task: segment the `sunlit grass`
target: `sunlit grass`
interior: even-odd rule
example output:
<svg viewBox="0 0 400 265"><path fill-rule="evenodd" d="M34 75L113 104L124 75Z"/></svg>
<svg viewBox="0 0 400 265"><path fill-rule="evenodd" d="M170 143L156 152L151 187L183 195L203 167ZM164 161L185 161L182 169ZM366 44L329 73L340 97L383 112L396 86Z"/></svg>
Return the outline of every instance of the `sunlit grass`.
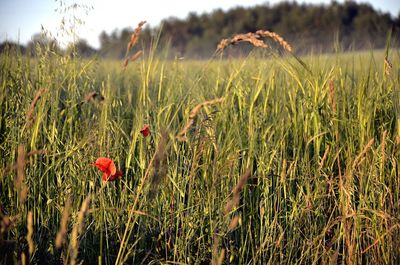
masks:
<svg viewBox="0 0 400 265"><path fill-rule="evenodd" d="M75 59L45 52L36 59L4 54L0 58L0 71L1 229L2 257L10 262L26 260L35 263L73 263L77 252L76 262L109 264L116 263L169 263L196 264L222 261L227 264L346 263L396 264L399 260L400 226L398 215L400 209L399 156L400 130L399 51L392 50L389 57L393 65L390 76L385 76L383 51L344 54L316 55L303 58L305 66L291 56L263 55L255 54L241 60L216 58L207 62L178 60L166 61L152 54L145 54L142 60L130 63L125 71L121 62ZM102 173L91 165L99 157L111 157L124 175L120 181L102 182ZM195 117L184 142L175 138L189 120L191 110L200 103L223 97L223 102L202 107ZM55 243L65 204L70 196L72 201L64 243L57 249ZM42 88L46 89L34 107L32 124L27 124L26 116L37 91ZM94 90L105 99L85 102L85 96ZM247 171L251 175L240 191L234 188ZM139 133L145 123L150 125L151 135L145 138ZM158 181L153 181L157 158L162 168ZM32 211L33 235L27 237L28 217ZM23 186L16 187L17 171L22 179ZM17 164L19 145L25 153ZM44 152L29 154L37 149ZM159 142L165 143L162 151Z"/></svg>

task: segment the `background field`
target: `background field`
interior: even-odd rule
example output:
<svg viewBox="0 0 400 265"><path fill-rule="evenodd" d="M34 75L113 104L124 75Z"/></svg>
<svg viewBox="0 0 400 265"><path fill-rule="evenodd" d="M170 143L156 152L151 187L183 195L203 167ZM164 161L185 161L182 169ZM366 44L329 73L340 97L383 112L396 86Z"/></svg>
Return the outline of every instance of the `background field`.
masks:
<svg viewBox="0 0 400 265"><path fill-rule="evenodd" d="M145 53L142 59L129 64L125 71L121 66L122 62L64 56L43 49L36 60L11 52L2 54L0 60L0 134L1 262L6 263L16 261L46 264L84 262L84 264L102 263L167 264L286 264L290 263L309 264L398 264L400 260L400 190L399 167L400 137L400 54L398 50L390 50L388 56L393 68L384 65L385 51L372 51L325 55L312 55L299 60L287 52L281 55L275 50L255 51L244 59L222 59L218 55L206 61L164 60L163 54ZM91 165L100 156L111 157L124 174L121 181L102 183L101 172ZM198 103L221 98L219 103L203 105L193 117L193 124L186 133L187 141L179 141L176 137L189 120L191 111ZM150 124L151 136L145 138L139 133L144 124ZM85 98L93 91L105 97ZM60 236L60 248L55 247L57 232Z"/></svg>

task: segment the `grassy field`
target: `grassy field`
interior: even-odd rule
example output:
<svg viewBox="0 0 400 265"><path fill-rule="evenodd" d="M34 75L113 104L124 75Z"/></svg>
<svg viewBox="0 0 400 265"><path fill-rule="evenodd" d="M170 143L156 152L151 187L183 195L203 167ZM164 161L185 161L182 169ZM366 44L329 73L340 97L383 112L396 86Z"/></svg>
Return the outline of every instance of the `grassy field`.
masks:
<svg viewBox="0 0 400 265"><path fill-rule="evenodd" d="M298 60L289 53L281 57L272 50L262 53L253 53L242 59L222 59L218 56L208 61L165 60L151 52L123 70L120 62L72 58L42 50L36 60L13 53L2 54L0 58L0 226L0 259L1 263L77 264L81 261L87 264L400 264L400 186L399 171L400 139L400 55L398 50L390 50L388 58L394 67L384 68L384 51L309 56ZM92 165L98 157L109 157L123 173L121 180L103 183L101 172ZM152 134L145 138L140 131L147 123Z"/></svg>

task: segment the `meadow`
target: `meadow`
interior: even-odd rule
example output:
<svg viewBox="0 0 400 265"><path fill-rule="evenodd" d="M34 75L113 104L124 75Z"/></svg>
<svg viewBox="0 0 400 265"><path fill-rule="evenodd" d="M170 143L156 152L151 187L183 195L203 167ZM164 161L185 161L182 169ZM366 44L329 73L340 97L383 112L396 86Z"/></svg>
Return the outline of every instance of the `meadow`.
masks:
<svg viewBox="0 0 400 265"><path fill-rule="evenodd" d="M39 50L37 58L30 58L11 51L0 55L0 254L0 262L9 264L196 264L400 264L400 183L399 174L400 134L400 51L394 49L298 57L279 48L256 49L245 58L237 59L217 55L206 61L192 61L180 58L169 60L152 48L124 69L121 61L104 60L100 58L85 59L57 54L45 49ZM100 157L111 158L124 175L116 181L102 181L102 172L92 165ZM151 132L147 137L140 132L147 123Z"/></svg>

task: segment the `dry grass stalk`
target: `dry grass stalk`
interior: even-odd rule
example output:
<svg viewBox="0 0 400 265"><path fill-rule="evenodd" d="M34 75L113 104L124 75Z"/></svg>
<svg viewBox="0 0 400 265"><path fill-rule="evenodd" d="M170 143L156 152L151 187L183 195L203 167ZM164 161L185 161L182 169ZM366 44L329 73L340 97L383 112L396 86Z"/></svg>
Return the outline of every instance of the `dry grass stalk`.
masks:
<svg viewBox="0 0 400 265"><path fill-rule="evenodd" d="M180 141L187 141L186 133L191 127L194 123L194 121L198 113L203 107L220 103L222 103L224 100L223 96L222 98L219 98L203 102L195 106L191 111L189 115L189 119L188 121L182 130L178 133L177 138Z"/></svg>
<svg viewBox="0 0 400 265"><path fill-rule="evenodd" d="M280 182L283 184L285 184L286 180L286 176L287 172L286 170L287 166L287 162L285 158L282 163L282 166L280 178Z"/></svg>
<svg viewBox="0 0 400 265"><path fill-rule="evenodd" d="M386 76L390 76L391 71L393 67L392 63L389 60L387 56L385 56L384 61L384 66L385 74Z"/></svg>
<svg viewBox="0 0 400 265"><path fill-rule="evenodd" d="M284 232L281 226L278 225L279 231L280 231L280 235L279 236L275 242L275 247L278 248L279 248L281 243L284 238L285 233Z"/></svg>
<svg viewBox="0 0 400 265"><path fill-rule="evenodd" d="M103 96L100 94L94 91L89 93L85 96L84 101L84 102L88 103L97 99L97 100L102 101L104 100L104 96Z"/></svg>
<svg viewBox="0 0 400 265"><path fill-rule="evenodd" d="M141 32L144 24L146 23L146 21L142 21L140 22L139 22L137 27L132 34L131 37L130 41L127 46L127 54L130 51L137 42L139 38Z"/></svg>
<svg viewBox="0 0 400 265"><path fill-rule="evenodd" d="M330 263L328 264L333 265L338 264L337 260L338 260L339 251L338 248L332 256L330 260Z"/></svg>
<svg viewBox="0 0 400 265"><path fill-rule="evenodd" d="M132 61L134 61L138 59L141 55L142 54L142 50L137 51L135 54L134 54L131 56L129 60Z"/></svg>
<svg viewBox="0 0 400 265"><path fill-rule="evenodd" d="M18 146L18 153L16 166L17 172L16 178L14 180L14 184L17 190L20 190L23 183L24 175L24 170L26 162L25 161L26 154L25 150L25 146L21 144L21 145Z"/></svg>
<svg viewBox="0 0 400 265"><path fill-rule="evenodd" d="M231 219L229 226L228 225L228 230L231 231L233 230L238 226L239 222L239 217L240 216L236 215Z"/></svg>
<svg viewBox="0 0 400 265"><path fill-rule="evenodd" d="M381 150L381 154L382 160L384 163L385 159L385 146L387 134L387 130L385 130L382 135Z"/></svg>
<svg viewBox="0 0 400 265"><path fill-rule="evenodd" d="M247 182L251 175L251 173L250 169L247 169L245 173L243 174L239 180L239 181L236 185L233 190L233 195L236 196L240 195L240 193Z"/></svg>
<svg viewBox="0 0 400 265"><path fill-rule="evenodd" d="M356 157L353 163L353 168L357 168L356 167L359 163L359 162L365 153L370 149L374 142L374 138L371 138L369 142L367 144L363 149L361 153Z"/></svg>
<svg viewBox="0 0 400 265"><path fill-rule="evenodd" d="M24 166L26 166L26 164L29 164L29 161L25 160L29 157L34 155L47 154L47 151L43 149L39 149L41 150L36 150L28 152L25 157L24 162ZM21 161L18 163L18 162L12 165L8 165L3 171L4 175L8 174L11 171L17 170L18 168L18 164L20 164L21 166L22 162L21 164L22 158ZM17 178L14 180L15 181ZM1 177L0 179L1 181Z"/></svg>
<svg viewBox="0 0 400 265"><path fill-rule="evenodd" d="M29 156L37 155L48 154L47 150L43 149L38 149L40 150L35 150L31 151L26 154L26 158L31 157Z"/></svg>
<svg viewBox="0 0 400 265"><path fill-rule="evenodd" d="M334 84L333 80L329 80L329 86L328 101L329 105L330 105L333 112L334 113L336 113L336 108L335 91Z"/></svg>
<svg viewBox="0 0 400 265"><path fill-rule="evenodd" d="M1 210L0 211L0 235L2 240L2 235L6 233L10 228L12 224L11 220L8 216L3 214Z"/></svg>
<svg viewBox="0 0 400 265"><path fill-rule="evenodd" d="M251 175L251 171L252 170L248 169L246 171L241 177L236 185L233 189L232 192L233 192L233 196L231 200L226 204L224 212L225 215L232 211L233 207L237 206L240 200L240 193L247 182Z"/></svg>
<svg viewBox="0 0 400 265"><path fill-rule="evenodd" d="M64 243L65 243L67 232L67 228L69 216L69 214L71 206L71 198L69 195L66 200L63 212L59 230L57 234L55 243L57 248L61 248Z"/></svg>
<svg viewBox="0 0 400 265"><path fill-rule="evenodd" d="M27 219L27 234L26 238L28 243L29 253L30 256L32 256L34 249L34 245L32 237L33 235L33 215L32 211L29 211Z"/></svg>
<svg viewBox="0 0 400 265"><path fill-rule="evenodd" d="M219 256L216 264L219 265L221 265L223 262L225 255L225 249L222 249Z"/></svg>
<svg viewBox="0 0 400 265"><path fill-rule="evenodd" d="M141 54L142 51L139 51L129 58L128 55L131 50L136 44L138 40L143 27L146 22L147 21L141 21L138 25L136 29L134 31L131 36L131 38L127 46L125 57L123 65L124 69L126 68L129 62L129 61L133 61L137 59Z"/></svg>
<svg viewBox="0 0 400 265"><path fill-rule="evenodd" d="M34 119L33 114L35 108L38 101L41 97L47 90L48 89L42 88L37 91L28 111L26 117L26 124L25 126L29 128L33 123Z"/></svg>
<svg viewBox="0 0 400 265"><path fill-rule="evenodd" d="M21 217L23 215L19 214L15 216L8 216L1 210L0 211L0 242L1 242L3 235L7 233L16 223ZM1 208L1 204L0 207Z"/></svg>
<svg viewBox="0 0 400 265"><path fill-rule="evenodd" d="M129 58L125 58L123 63L123 67L125 70L129 62Z"/></svg>
<svg viewBox="0 0 400 265"><path fill-rule="evenodd" d="M83 229L83 225L85 216L87 211L88 211L90 204L90 197L88 196L82 203L79 214L78 215L76 223L72 229L70 247L71 259L70 263L71 265L75 265L78 254L79 243L78 238L81 233Z"/></svg>
<svg viewBox="0 0 400 265"><path fill-rule="evenodd" d="M215 233L214 235L212 249L212 259L211 263L212 265L216 265L218 261L217 257L219 257L218 252L220 240L219 236Z"/></svg>
<svg viewBox="0 0 400 265"><path fill-rule="evenodd" d="M23 182L25 175L26 155L25 146L21 144L21 145L18 146L18 154L16 166L15 165L17 172L16 176L14 179L14 184L16 189L19 194L20 199L21 203L24 203L27 197L27 194L28 190L26 186Z"/></svg>
<svg viewBox="0 0 400 265"><path fill-rule="evenodd" d="M330 150L330 146L328 144L325 150L324 154L320 162L319 166L319 170L321 170L326 160Z"/></svg>
<svg viewBox="0 0 400 265"><path fill-rule="evenodd" d="M229 39L222 39L218 45L217 47L217 51L222 51L226 48L231 45L234 45L240 42L248 42L252 44L253 46L258 47L267 48L268 46L264 41L259 38L266 37L267 37L271 38L286 50L290 53L292 51L292 47L279 35L277 33L268 31L258 30L258 31L254 33L250 32L245 34L238 34Z"/></svg>
<svg viewBox="0 0 400 265"><path fill-rule="evenodd" d="M393 230L396 228L400 229L400 225L398 224L393 225L393 226L386 230L386 232L381 235L369 246L365 249L361 251L362 254L366 253L370 249L380 243L387 235L392 233L392 229Z"/></svg>
<svg viewBox="0 0 400 265"><path fill-rule="evenodd" d="M161 138L158 144L156 154L155 152L153 163L153 169L152 173L150 177L150 198L154 198L159 184L166 175L167 173L166 158L167 144L168 136L166 131L162 130L161 133Z"/></svg>
<svg viewBox="0 0 400 265"><path fill-rule="evenodd" d="M26 260L26 256L25 253L21 253L21 263L22 265L26 265L27 264Z"/></svg>
<svg viewBox="0 0 400 265"><path fill-rule="evenodd" d="M128 59L128 57L124 59L123 67L126 68L129 62L130 61L134 61L138 59L141 55L142 54L142 50L140 50L138 51L130 57Z"/></svg>
<svg viewBox="0 0 400 265"><path fill-rule="evenodd" d="M249 167L246 171L240 178L238 182L232 190L233 195L232 197L227 203L224 210L224 214L226 215L230 213L234 207L235 207L239 204L240 198L240 194L243 188L247 182L251 175L251 171ZM219 242L219 237L215 235L213 247L213 255L212 264L222 264L225 255L225 251L223 248L220 253L220 254L216 260ZM239 215L235 215L231 220L228 227L228 231L231 231L235 229L239 223L240 219Z"/></svg>

